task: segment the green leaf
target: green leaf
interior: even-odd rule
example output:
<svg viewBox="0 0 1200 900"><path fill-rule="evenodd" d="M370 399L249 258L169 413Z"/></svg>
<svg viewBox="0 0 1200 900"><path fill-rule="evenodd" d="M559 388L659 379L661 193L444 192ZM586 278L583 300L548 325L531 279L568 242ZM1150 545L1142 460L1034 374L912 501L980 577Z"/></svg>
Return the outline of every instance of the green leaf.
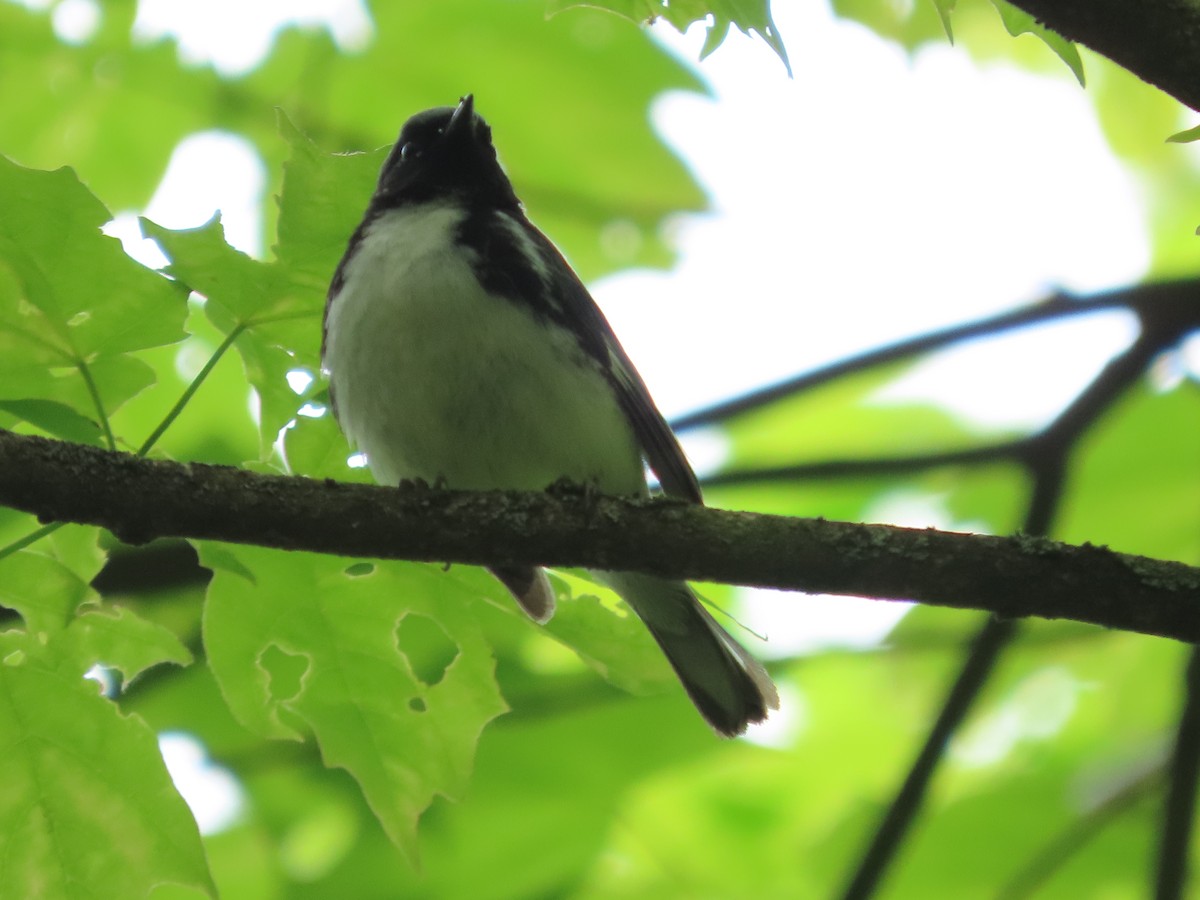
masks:
<svg viewBox="0 0 1200 900"><path fill-rule="evenodd" d="M219 213L197 228L171 230L143 217L138 220L144 236L157 242L171 262L165 269L171 276L207 298L209 315L227 333L237 326L250 327L266 319L294 312L277 270L271 265L257 261L227 243Z"/></svg>
<svg viewBox="0 0 1200 900"><path fill-rule="evenodd" d="M645 695L673 689L677 681L663 655L638 617L611 590L568 572L556 572L552 576L560 587L557 611L544 630L573 650L592 668L610 682L631 693Z"/></svg>
<svg viewBox="0 0 1200 900"><path fill-rule="evenodd" d="M1006 0L992 0L1007 31L1014 37L1029 33L1041 39L1069 67L1081 86L1085 86L1085 77L1082 60L1074 43L1042 25L1030 14L1014 6Z"/></svg>
<svg viewBox="0 0 1200 900"><path fill-rule="evenodd" d="M288 469L292 472L310 477L331 478L341 481L374 483L367 467L352 468L346 463L352 452L331 412L326 410L325 414L318 417L299 416L292 427L288 428L284 435L284 445Z"/></svg>
<svg viewBox="0 0 1200 900"><path fill-rule="evenodd" d="M704 196L693 177L650 127L648 107L663 90L703 90L699 79L637 29L597 10L578 9L547 22L545 0L525 0L497 5L489 0L445 0L438 4L372 4L372 36L367 47L343 53L324 30L306 24L280 28L262 65L241 77L222 78L208 65L181 64L175 40L133 39L134 3L106 4L96 36L78 45L56 41L49 10L0 3L0 39L6 64L0 72L0 128L6 151L30 164L51 167L69 159L96 192L117 209L143 208L166 168L172 151L187 135L218 129L246 138L264 161L270 180L265 196L277 195L286 146L278 141L271 109L280 107L331 150L373 149L393 140L404 117L423 108L451 102L467 90L479 91L480 109L502 129L501 153L534 217L588 277L632 264L665 266L673 256L660 231L665 216L704 207ZM633 222L644 240L631 254L606 247L599 230L618 218ZM522 65L505 69L504 88L489 93L486 60L499 48ZM441 35L448 26L461 40L412 41L415 34ZM274 208L268 203L264 209L269 235Z"/></svg>
<svg viewBox="0 0 1200 900"><path fill-rule="evenodd" d="M1200 140L1200 125L1173 134L1167 138L1167 142L1172 143L1189 143Z"/></svg>
<svg viewBox="0 0 1200 900"><path fill-rule="evenodd" d="M750 769L772 752L744 744L717 741L682 695L640 699L619 696L599 704L586 704L571 696L551 715L514 716L486 732L480 746L476 775L468 795L460 803L440 805L423 834L422 877L405 893L436 897L470 897L494 891L513 897L659 897L663 894L615 889L589 893L580 882L596 871L618 876L627 870L626 848L614 846L626 832L630 808L665 778L694 779L708 762L727 776ZM777 891L744 892L745 885L724 891L689 876L699 859L720 851L717 845L673 841L687 832L686 816L673 814L679 805L665 805L659 835L688 859L688 868L672 867L672 880L682 880L687 897L784 897L811 896ZM697 855L697 845L710 849Z"/></svg>
<svg viewBox="0 0 1200 900"><path fill-rule="evenodd" d="M947 19L944 15L944 7L937 1L899 4L886 0L832 0L831 6L837 16L861 23L883 38L893 40L910 51L930 42L943 43L947 33ZM968 4L968 8L955 8L955 21L959 23L971 8ZM957 46L964 46L961 41Z"/></svg>
<svg viewBox="0 0 1200 900"><path fill-rule="evenodd" d="M305 366L315 371L319 367L318 352L323 295L315 290L292 284L283 266L256 261L227 243L218 216L196 229L169 230L143 218L141 222L144 235L157 241L170 260L169 273L206 298L205 308L211 321L227 336L236 336L235 347L242 358L248 380L258 393L261 403L260 452L264 456L282 428L294 417L300 402L286 380L290 369Z"/></svg>
<svg viewBox="0 0 1200 900"><path fill-rule="evenodd" d="M112 614L93 608L76 617L75 610L93 595L86 581L60 560L24 550L0 561L0 603L20 613L26 628L0 632L0 745L6 764L5 792L0 792L0 838L6 857L0 897L145 897L159 884L176 883L214 894L196 826L184 802L174 790L158 750L154 733L139 719L123 716L82 676L98 662L116 666L129 678L166 658L184 661L188 655L172 634L125 611ZM95 549L95 529L66 529L51 547L68 559Z"/></svg>
<svg viewBox="0 0 1200 900"><path fill-rule="evenodd" d="M0 200L6 213L0 227L0 255L16 278L28 306L5 309L3 323L24 330L31 339L37 339L64 364L176 342L184 337L182 325L186 311L177 288L126 256L118 240L102 235L100 228L112 217L104 207L80 182L72 170L65 168L50 172L26 169L0 156ZM64 253L70 253L71 265L63 265Z"/></svg>
<svg viewBox="0 0 1200 900"><path fill-rule="evenodd" d="M32 640L31 648L68 676L81 677L97 664L119 669L127 682L154 665L167 661L182 665L191 662L191 655L168 629L145 620L128 609L88 608L95 596L85 580L63 562L37 552L22 551L0 561L0 604L19 612L26 630L9 632L13 650L23 657L27 652L21 641ZM75 529L77 533L95 541L92 529Z"/></svg>
<svg viewBox="0 0 1200 900"><path fill-rule="evenodd" d="M4 877L0 882L0 899L146 897L159 884L181 884L215 896L196 825L185 803L173 787L161 757L154 733L136 718L121 716L113 705L98 694L94 685L79 678L69 678L29 657L14 665L9 633L9 655L0 668L0 751L5 761L4 791L0 793L0 843L4 848Z"/></svg>
<svg viewBox="0 0 1200 900"><path fill-rule="evenodd" d="M153 443L152 452L169 458L206 461L214 464L239 465L260 456L260 419L252 413L252 389L231 345L221 349L227 339L206 316L199 296L190 299L187 326L191 336L184 346L159 348L139 354L139 361L151 366L155 384L123 407L111 420L117 433L139 436L131 449L140 449L148 438L165 423L166 428Z"/></svg>
<svg viewBox="0 0 1200 900"><path fill-rule="evenodd" d="M180 341L186 308L179 288L128 258L117 241L102 234L99 228L112 217L68 168L47 172L24 168L0 156L0 205L5 211L0 227L0 369L5 398L47 400L67 406L84 416L102 418L146 385L148 369L123 355L134 351Z"/></svg>
<svg viewBox="0 0 1200 900"><path fill-rule="evenodd" d="M913 363L903 362L855 373L810 391L783 396L761 407L728 417L717 433L728 442L727 458L716 478L732 472L747 473L829 461L914 455L979 445L982 439L946 411L925 403L874 403L875 396L890 383L910 370ZM952 468L930 472L886 471L833 479L777 477L727 484L716 481L705 489L709 501L721 506L795 515L816 515L858 521L885 493L903 488L929 493L962 487L962 469ZM998 499L1006 514L1015 500L1012 477L1003 478L1008 491ZM981 511L971 511L970 517L984 516Z"/></svg>
<svg viewBox="0 0 1200 900"><path fill-rule="evenodd" d="M59 402L44 400L0 400L0 410L7 412L17 419L33 425L50 435L70 441L98 446L103 443L103 433L95 421L79 414L72 407Z"/></svg>
<svg viewBox="0 0 1200 900"><path fill-rule="evenodd" d="M322 150L297 128L285 114L279 113L279 131L291 151L284 168L283 188L279 200L278 245L275 249L280 262L287 266L297 280L302 281L323 300L335 269L348 244L349 239L365 210L390 147L376 148L366 152L331 154Z"/></svg>
<svg viewBox="0 0 1200 900"><path fill-rule="evenodd" d="M18 612L23 620L28 633L44 644L65 629L79 606L89 595L90 590L87 583L62 563L41 553L22 551L0 560L0 604ZM77 673L82 676L86 667Z"/></svg>
<svg viewBox="0 0 1200 900"><path fill-rule="evenodd" d="M957 4L957 0L933 0L934 4L948 40L953 44L954 39L951 22L951 15Z"/></svg>
<svg viewBox="0 0 1200 900"><path fill-rule="evenodd" d="M411 858L417 857L416 821L436 795L458 798L466 787L477 742L485 725L506 708L494 680L494 659L473 612L484 576L447 575L435 566L375 563L363 569L344 559L247 547L224 548L208 591L203 632L211 667L233 712L244 725L266 737L295 739L312 730L327 766L344 768L354 776L387 834ZM230 555L255 578L253 582L227 570ZM414 627L424 640L414 643L408 639ZM208 564L208 545L202 546L201 557Z"/></svg>
<svg viewBox="0 0 1200 900"><path fill-rule="evenodd" d="M172 631L140 617L129 609L118 607L114 609L100 609L88 610L71 622L65 635L73 656L87 662L87 667L99 664L119 670L127 683L148 669L163 662L171 662L182 666L192 663L192 656Z"/></svg>

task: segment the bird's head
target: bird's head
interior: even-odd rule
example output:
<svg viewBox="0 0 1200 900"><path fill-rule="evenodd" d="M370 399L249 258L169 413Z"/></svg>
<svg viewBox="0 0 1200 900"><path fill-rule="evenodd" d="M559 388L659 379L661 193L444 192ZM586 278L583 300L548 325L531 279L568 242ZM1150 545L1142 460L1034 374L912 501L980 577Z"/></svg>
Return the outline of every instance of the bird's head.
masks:
<svg viewBox="0 0 1200 900"><path fill-rule="evenodd" d="M456 199L463 202L501 207L520 206L511 184L500 165L491 140L491 128L475 111L472 95L466 95L456 107L439 107L416 114L405 123L397 141L382 168L372 204L379 208L392 208L442 199Z"/></svg>

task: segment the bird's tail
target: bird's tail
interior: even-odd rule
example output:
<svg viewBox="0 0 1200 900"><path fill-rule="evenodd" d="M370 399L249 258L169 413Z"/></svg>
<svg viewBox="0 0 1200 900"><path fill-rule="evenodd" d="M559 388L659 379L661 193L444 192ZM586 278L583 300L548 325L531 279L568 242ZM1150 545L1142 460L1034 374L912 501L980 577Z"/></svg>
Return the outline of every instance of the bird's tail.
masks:
<svg viewBox="0 0 1200 900"><path fill-rule="evenodd" d="M749 724L764 721L770 709L778 709L779 699L775 686L764 668L714 620L685 583L635 573L597 572L600 577L620 594L644 622L668 659L697 709L715 730L728 737L743 733Z"/></svg>
<svg viewBox="0 0 1200 900"><path fill-rule="evenodd" d="M544 624L552 617L555 609L555 593L545 573L540 567L494 566L489 569L493 575L502 582L525 612L537 623Z"/></svg>

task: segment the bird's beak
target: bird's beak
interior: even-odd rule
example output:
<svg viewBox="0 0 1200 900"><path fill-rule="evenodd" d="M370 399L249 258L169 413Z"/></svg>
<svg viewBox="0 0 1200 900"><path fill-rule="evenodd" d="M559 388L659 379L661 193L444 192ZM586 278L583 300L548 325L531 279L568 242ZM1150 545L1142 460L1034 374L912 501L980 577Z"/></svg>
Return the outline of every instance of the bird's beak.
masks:
<svg viewBox="0 0 1200 900"><path fill-rule="evenodd" d="M462 133L469 135L473 133L473 125L475 117L473 107L473 95L469 94L461 99L446 128L445 134L446 138L452 138Z"/></svg>

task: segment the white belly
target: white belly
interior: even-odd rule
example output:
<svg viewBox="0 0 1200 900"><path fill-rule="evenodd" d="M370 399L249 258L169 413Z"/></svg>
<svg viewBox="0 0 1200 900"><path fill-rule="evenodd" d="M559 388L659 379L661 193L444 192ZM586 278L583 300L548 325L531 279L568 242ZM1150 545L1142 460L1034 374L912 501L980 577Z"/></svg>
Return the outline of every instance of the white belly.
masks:
<svg viewBox="0 0 1200 900"><path fill-rule="evenodd" d="M416 477L462 489L501 488L539 490L564 477L614 493L642 493L645 489L642 465L633 434L598 366L578 348L572 336L551 330L510 300L485 294L451 238L463 213L453 206L428 206L386 213L372 225L348 267L344 287L330 310L325 358L342 429L365 455L376 479L385 485Z"/></svg>

